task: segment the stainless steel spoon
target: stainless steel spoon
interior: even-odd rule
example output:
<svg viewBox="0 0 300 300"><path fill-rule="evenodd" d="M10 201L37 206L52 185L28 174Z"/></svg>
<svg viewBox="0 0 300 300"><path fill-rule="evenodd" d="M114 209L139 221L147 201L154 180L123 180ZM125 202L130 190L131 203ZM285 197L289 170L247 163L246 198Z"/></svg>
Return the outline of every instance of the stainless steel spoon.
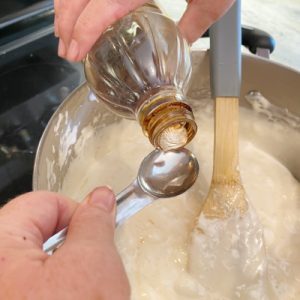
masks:
<svg viewBox="0 0 300 300"><path fill-rule="evenodd" d="M176 196L183 193L191 187L197 178L199 171L199 166L196 157L188 149L181 149L166 152L155 150L145 157L140 166L137 177L130 185L117 195L116 199L117 205L116 225L118 225L154 201L159 198L166 198ZM66 227L45 242L43 248L45 252L50 252L58 247L65 239L67 232Z"/></svg>

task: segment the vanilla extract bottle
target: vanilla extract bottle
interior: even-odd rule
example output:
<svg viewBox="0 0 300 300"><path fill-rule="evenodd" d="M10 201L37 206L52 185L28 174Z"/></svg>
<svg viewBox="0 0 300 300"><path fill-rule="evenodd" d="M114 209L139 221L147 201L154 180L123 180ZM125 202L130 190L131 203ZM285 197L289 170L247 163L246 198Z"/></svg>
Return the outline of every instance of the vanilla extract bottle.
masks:
<svg viewBox="0 0 300 300"><path fill-rule="evenodd" d="M107 29L101 36L88 54L85 60L85 72L88 84L97 97L111 110L122 117L137 120L151 143L156 147L165 151L181 148L191 141L196 133L197 128L191 107L186 103L185 95L191 74L191 58L189 46L180 33L174 21L164 15L156 4L151 1L120 19Z"/></svg>

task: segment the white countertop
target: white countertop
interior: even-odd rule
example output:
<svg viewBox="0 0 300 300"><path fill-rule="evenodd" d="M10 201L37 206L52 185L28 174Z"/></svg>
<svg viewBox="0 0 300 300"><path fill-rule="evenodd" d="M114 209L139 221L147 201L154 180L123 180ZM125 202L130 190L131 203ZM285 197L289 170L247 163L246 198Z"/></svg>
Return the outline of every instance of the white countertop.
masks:
<svg viewBox="0 0 300 300"><path fill-rule="evenodd" d="M242 0L242 24L252 26L270 33L276 39L276 47L270 58L278 62L289 66L300 71L300 0ZM176 20L178 20L185 8L186 4L185 0L160 0L160 2L170 16ZM209 42L201 40L197 42L197 46L199 45L205 48L209 47Z"/></svg>

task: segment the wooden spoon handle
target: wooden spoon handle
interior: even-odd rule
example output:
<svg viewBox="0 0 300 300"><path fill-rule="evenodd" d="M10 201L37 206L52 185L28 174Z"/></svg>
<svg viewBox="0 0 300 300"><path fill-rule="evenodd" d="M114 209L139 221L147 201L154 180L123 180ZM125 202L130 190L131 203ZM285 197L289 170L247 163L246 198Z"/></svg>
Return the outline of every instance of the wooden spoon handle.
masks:
<svg viewBox="0 0 300 300"><path fill-rule="evenodd" d="M214 183L220 183L227 184L239 182L238 158L239 128L239 102L238 98L218 97L215 103L215 125L214 148L214 158L213 179Z"/></svg>
<svg viewBox="0 0 300 300"><path fill-rule="evenodd" d="M243 216L248 209L248 204L243 186L241 182L239 169L238 168L238 147L239 139L238 135L239 109L239 102L238 98L232 97L217 97L215 104L215 122L214 159L213 176L208 196L203 207L202 212L206 218L213 218L224 219L229 217L238 212Z"/></svg>

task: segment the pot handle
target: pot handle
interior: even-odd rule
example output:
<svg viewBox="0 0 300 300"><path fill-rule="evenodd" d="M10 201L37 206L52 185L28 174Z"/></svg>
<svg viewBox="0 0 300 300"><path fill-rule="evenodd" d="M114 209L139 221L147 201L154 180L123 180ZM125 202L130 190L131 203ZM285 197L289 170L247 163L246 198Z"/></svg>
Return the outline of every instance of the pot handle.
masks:
<svg viewBox="0 0 300 300"><path fill-rule="evenodd" d="M249 49L250 53L256 54L267 57L268 55L274 51L276 44L276 42L274 38L268 33L262 30L258 29L257 28L244 25L242 25L242 45ZM209 30L207 30L203 35L202 37L209 37ZM263 54L265 53L266 55Z"/></svg>
<svg viewBox="0 0 300 300"><path fill-rule="evenodd" d="M262 49L266 50L267 52L267 56L274 51L276 42L275 41L275 40L271 35L264 31L253 27L246 26L242 26L242 45L243 45L248 48L251 53L260 55ZM264 56L266 55L261 55Z"/></svg>

